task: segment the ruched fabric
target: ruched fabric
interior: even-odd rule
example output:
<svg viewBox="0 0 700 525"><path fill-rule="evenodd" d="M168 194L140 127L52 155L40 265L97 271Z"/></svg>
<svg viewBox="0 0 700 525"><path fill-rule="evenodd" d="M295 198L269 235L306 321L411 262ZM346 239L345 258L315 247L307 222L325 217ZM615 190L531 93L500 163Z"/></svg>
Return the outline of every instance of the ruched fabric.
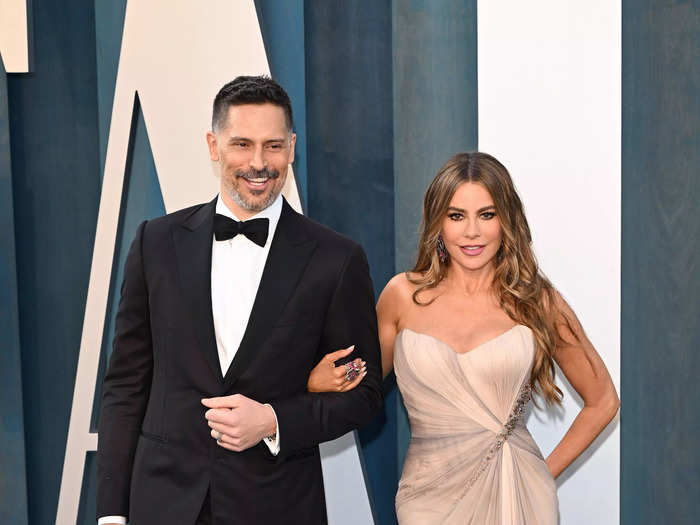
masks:
<svg viewBox="0 0 700 525"><path fill-rule="evenodd" d="M558 508L555 483L539 449L525 426L523 414L530 397L529 378L535 352L533 335L529 327L517 326L465 353L457 353L448 345L432 336L404 329L397 335L394 352L394 368L410 421L411 438L396 499L397 516L401 525L459 524L488 525L556 524Z"/></svg>

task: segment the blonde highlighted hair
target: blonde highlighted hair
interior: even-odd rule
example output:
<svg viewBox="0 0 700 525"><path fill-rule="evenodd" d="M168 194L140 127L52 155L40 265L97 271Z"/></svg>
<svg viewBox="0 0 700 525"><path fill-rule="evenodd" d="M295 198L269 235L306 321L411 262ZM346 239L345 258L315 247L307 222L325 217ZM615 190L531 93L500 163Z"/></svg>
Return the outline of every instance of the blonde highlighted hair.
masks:
<svg viewBox="0 0 700 525"><path fill-rule="evenodd" d="M422 302L418 299L421 293L437 286L444 278L450 263L441 261L438 255L437 244L441 231L441 225L453 196L459 185L469 182L482 185L491 195L502 230L502 242L495 259L495 272L492 286L502 308L512 320L531 329L535 337L536 351L530 381L535 391L550 404L561 404L562 393L555 383L554 353L561 340L557 328L558 322L563 321L571 329L568 317L557 311L553 287L546 277L540 272L531 247L531 235L522 204L507 170L497 159L485 153L458 153L448 160L438 172L426 191L423 207L423 217L416 264L407 278L418 287L413 294L414 303L425 306L433 301Z"/></svg>

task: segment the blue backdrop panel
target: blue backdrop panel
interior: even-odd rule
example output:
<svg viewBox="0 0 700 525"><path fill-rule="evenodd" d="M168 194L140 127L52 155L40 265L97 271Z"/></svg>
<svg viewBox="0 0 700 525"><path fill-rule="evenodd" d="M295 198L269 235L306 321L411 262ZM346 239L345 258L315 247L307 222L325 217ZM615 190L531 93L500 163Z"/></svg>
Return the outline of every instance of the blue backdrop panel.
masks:
<svg viewBox="0 0 700 525"><path fill-rule="evenodd" d="M415 262L418 234L422 213L422 202L425 191L441 165L456 152L477 150L478 124L477 44L477 0L453 0L442 2L396 0L393 4L394 87L393 110L394 121L395 220L396 271L409 270ZM400 474L410 438L408 422L403 405L399 399L397 411L398 469Z"/></svg>
<svg viewBox="0 0 700 525"><path fill-rule="evenodd" d="M23 412L18 310L14 215L12 188L9 119L6 76L3 64L0 59L0 335L0 444L0 523L10 523L20 525L27 523L27 509L24 420Z"/></svg>
<svg viewBox="0 0 700 525"><path fill-rule="evenodd" d="M16 231L17 280L22 358L29 520L33 524L54 523L57 504L91 260L100 189L100 168L98 147L94 5L91 0L73 1L68 9L63 1L35 0L32 5L34 26L34 73L8 76L14 208Z"/></svg>
<svg viewBox="0 0 700 525"><path fill-rule="evenodd" d="M107 2L100 0L95 0L96 63L97 69L97 92L100 154L100 175L103 176L111 117L121 45L126 5L126 0L111 0Z"/></svg>
<svg viewBox="0 0 700 525"><path fill-rule="evenodd" d="M305 6L306 90L308 173L308 216L360 242L367 253L376 293L380 291L394 272L394 249L393 245L394 211L392 102L391 2L343 2L307 2ZM390 384L388 388L384 412L370 427L359 430L376 520L382 524L395 523L393 498L397 487L395 407L395 393Z"/></svg>
<svg viewBox="0 0 700 525"><path fill-rule="evenodd" d="M254 0L262 33L271 74L286 90L291 100L297 138L293 168L302 204L305 208L308 201L307 188L306 124L305 75L304 36L304 0Z"/></svg>
<svg viewBox="0 0 700 525"><path fill-rule="evenodd" d="M700 280L698 276L700 247L700 97L700 5L696 2L623 1L622 84L622 299L621 510L623 524L696 523L700 514L700 453L697 438L700 427L700 392L697 387L700 370L698 351L700 344Z"/></svg>

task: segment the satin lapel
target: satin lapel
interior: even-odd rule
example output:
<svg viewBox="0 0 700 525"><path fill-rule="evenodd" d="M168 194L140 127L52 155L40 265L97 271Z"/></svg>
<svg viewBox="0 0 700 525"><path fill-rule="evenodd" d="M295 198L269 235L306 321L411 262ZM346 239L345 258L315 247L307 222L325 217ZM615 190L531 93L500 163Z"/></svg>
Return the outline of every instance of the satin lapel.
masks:
<svg viewBox="0 0 700 525"><path fill-rule="evenodd" d="M316 246L316 241L308 237L300 217L285 200L281 214L270 249L244 336L232 363L225 376L225 387L229 389L259 352L295 289L311 254Z"/></svg>
<svg viewBox="0 0 700 525"><path fill-rule="evenodd" d="M193 322L194 330L206 359L215 376L221 382L223 378L219 361L213 321L211 294L211 269L213 220L216 204L216 198L209 203L201 207L180 225L173 228L173 236L181 288Z"/></svg>

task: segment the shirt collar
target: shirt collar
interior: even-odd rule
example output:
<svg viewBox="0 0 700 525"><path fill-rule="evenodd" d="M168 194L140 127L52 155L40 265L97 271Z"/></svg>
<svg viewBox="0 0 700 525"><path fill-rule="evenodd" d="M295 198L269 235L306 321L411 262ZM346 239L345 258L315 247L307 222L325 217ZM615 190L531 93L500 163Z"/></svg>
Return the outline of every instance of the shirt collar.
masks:
<svg viewBox="0 0 700 525"><path fill-rule="evenodd" d="M249 220L257 218L267 218L269 221L268 237L266 245L270 243L276 229L277 224L281 215L283 204L283 198L281 192L272 204L263 210L246 220ZM240 222L240 220L226 205L219 194L217 199L216 208L216 213L223 215Z"/></svg>

